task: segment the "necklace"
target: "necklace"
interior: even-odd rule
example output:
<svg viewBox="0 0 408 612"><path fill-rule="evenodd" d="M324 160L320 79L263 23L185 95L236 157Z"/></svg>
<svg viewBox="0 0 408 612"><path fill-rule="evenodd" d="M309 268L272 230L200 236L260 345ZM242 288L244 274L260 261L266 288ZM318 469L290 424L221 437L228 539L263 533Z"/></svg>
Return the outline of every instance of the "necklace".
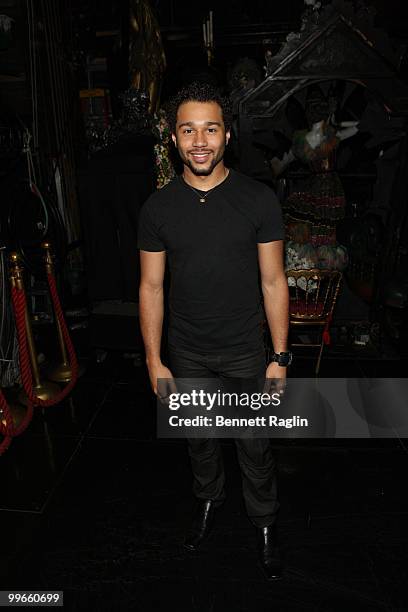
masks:
<svg viewBox="0 0 408 612"><path fill-rule="evenodd" d="M214 187L211 189L205 192L205 195L198 190L193 187L189 184L183 179L184 184L190 188L199 198L200 203L205 204L206 202L206 198L218 187L224 182L227 177L229 173L229 170L227 170L226 174L223 180Z"/></svg>

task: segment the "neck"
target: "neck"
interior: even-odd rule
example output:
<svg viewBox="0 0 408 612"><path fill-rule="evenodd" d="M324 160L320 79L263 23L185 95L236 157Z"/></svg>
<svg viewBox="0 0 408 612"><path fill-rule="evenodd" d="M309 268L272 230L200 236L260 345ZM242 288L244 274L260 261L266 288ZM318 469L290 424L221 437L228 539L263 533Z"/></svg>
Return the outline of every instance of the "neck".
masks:
<svg viewBox="0 0 408 612"><path fill-rule="evenodd" d="M215 187L225 179L229 171L224 165L223 161L220 161L214 168L211 174L205 176L195 175L188 166L184 165L183 172L183 179L192 187L203 191L207 191Z"/></svg>

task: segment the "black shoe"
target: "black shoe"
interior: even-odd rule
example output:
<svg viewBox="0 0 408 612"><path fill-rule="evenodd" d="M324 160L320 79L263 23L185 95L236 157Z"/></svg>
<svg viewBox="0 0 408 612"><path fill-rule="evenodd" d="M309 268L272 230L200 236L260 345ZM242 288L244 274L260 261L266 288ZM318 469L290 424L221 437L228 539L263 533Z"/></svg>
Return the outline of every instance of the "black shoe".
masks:
<svg viewBox="0 0 408 612"><path fill-rule="evenodd" d="M266 579L270 581L278 580L282 578L283 570L282 558L277 541L276 525L271 525L263 528L257 528L257 544L259 561Z"/></svg>
<svg viewBox="0 0 408 612"><path fill-rule="evenodd" d="M212 528L214 520L214 512L215 508L213 500L198 500L196 509L193 518L192 524L185 537L184 543L184 547L191 551L196 550L209 534Z"/></svg>

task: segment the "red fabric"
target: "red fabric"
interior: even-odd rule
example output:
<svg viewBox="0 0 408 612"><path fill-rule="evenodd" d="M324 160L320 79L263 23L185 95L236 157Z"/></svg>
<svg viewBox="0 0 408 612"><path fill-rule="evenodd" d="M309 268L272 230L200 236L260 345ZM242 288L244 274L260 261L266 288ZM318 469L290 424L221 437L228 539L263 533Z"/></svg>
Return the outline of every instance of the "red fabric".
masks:
<svg viewBox="0 0 408 612"><path fill-rule="evenodd" d="M325 304L324 300L310 301L306 303L306 299L293 300L290 305L290 313L292 317L301 319L304 317L312 317L316 320L319 320L325 317ZM322 339L325 345L331 345L331 338L329 330L331 322L331 317L330 314L324 327Z"/></svg>
<svg viewBox="0 0 408 612"><path fill-rule="evenodd" d="M330 345L331 341L331 337L329 331L329 330L326 326L323 332L323 341L325 345Z"/></svg>
<svg viewBox="0 0 408 612"><path fill-rule="evenodd" d="M330 334L329 329L331 322L331 315L329 315L328 319L323 332L323 341L325 345L330 345L331 343L331 338Z"/></svg>
<svg viewBox="0 0 408 612"><path fill-rule="evenodd" d="M310 316L322 318L325 314L325 303L323 299L321 299L316 301L312 298L307 300L303 299L295 299L291 300L290 305L290 314L295 317L298 316Z"/></svg>

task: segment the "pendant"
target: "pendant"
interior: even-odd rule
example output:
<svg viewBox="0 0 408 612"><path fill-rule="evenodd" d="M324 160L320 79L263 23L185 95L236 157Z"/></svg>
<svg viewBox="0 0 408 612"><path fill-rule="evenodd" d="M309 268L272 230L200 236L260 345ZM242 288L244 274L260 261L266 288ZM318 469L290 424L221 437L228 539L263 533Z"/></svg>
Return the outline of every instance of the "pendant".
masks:
<svg viewBox="0 0 408 612"><path fill-rule="evenodd" d="M205 203L206 202L205 198L200 198L200 203Z"/></svg>

